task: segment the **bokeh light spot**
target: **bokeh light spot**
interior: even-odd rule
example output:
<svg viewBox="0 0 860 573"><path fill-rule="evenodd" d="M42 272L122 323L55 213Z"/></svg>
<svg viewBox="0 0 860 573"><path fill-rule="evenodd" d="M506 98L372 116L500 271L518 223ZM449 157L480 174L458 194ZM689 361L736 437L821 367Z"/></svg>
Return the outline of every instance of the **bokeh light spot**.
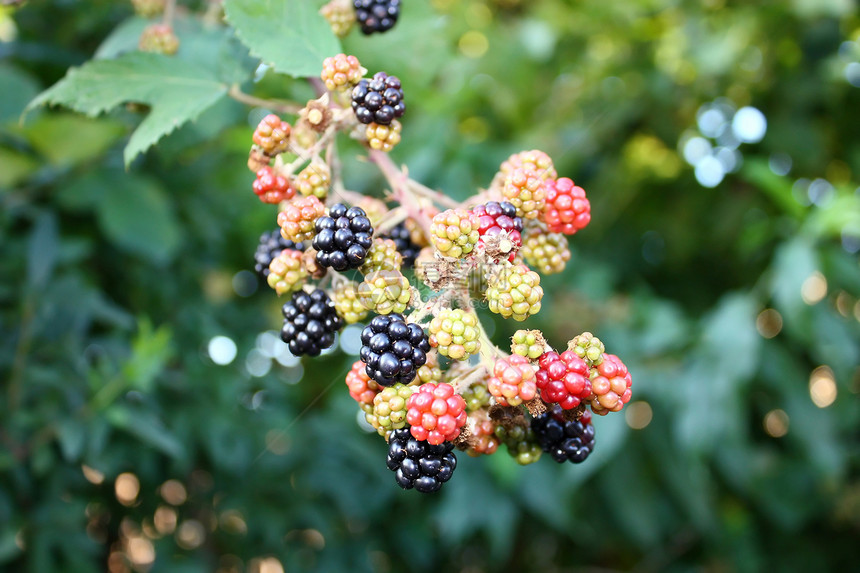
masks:
<svg viewBox="0 0 860 573"><path fill-rule="evenodd" d="M745 143L756 143L760 141L764 138L767 128L767 122L763 113L759 110L753 107L747 106L738 110L732 120L732 130L739 140Z"/></svg>
<svg viewBox="0 0 860 573"><path fill-rule="evenodd" d="M629 427L636 430L643 429L649 425L653 417L653 413L650 404L644 401L637 401L629 404L624 408L625 414L625 420Z"/></svg>
<svg viewBox="0 0 860 573"><path fill-rule="evenodd" d="M140 491L140 484L138 479L134 474L126 472L119 475L116 480L115 485L115 492L117 500L122 504L126 506L130 506L134 504Z"/></svg>
<svg viewBox="0 0 860 573"><path fill-rule="evenodd" d="M489 50L489 42L486 36L482 33L476 30L471 30L461 36L458 46L461 53L466 57L476 59L481 57Z"/></svg>
<svg viewBox="0 0 860 573"><path fill-rule="evenodd" d="M237 354L237 346L233 340L225 336L215 336L209 341L208 348L208 353L213 362L219 365L226 365L231 363L235 358Z"/></svg>
<svg viewBox="0 0 860 573"><path fill-rule="evenodd" d="M781 314L774 309L765 309L759 313L756 319L756 328L760 335L765 338L770 339L778 335L783 326L783 320Z"/></svg>
<svg viewBox="0 0 860 573"><path fill-rule="evenodd" d="M826 296L828 287L826 279L822 273L815 271L803 282L801 289L801 297L806 304L811 305L818 303Z"/></svg>
<svg viewBox="0 0 860 573"><path fill-rule="evenodd" d="M828 407L835 401L838 391L833 371L830 367L823 365L814 369L810 376L809 385L809 390L810 396L813 402L817 407L822 408Z"/></svg>
<svg viewBox="0 0 860 573"><path fill-rule="evenodd" d="M770 410L765 416L763 424L765 430L771 437L780 438L787 434L789 427L789 418L785 411L781 409Z"/></svg>

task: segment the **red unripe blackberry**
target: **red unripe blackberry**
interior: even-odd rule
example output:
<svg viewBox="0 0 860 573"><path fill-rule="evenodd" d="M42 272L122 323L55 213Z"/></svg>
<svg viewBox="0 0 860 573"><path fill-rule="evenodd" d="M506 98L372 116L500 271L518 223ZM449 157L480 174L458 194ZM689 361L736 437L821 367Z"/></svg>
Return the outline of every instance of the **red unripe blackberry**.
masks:
<svg viewBox="0 0 860 573"><path fill-rule="evenodd" d="M253 183L252 187L254 192L262 202L272 204L277 204L283 201L291 199L295 196L295 191L290 185L288 179L279 174L275 169L269 166L265 166L256 173L256 179Z"/></svg>
<svg viewBox="0 0 860 573"><path fill-rule="evenodd" d="M276 114L269 114L262 119L255 130L253 137L253 141L268 156L275 156L288 150L291 130L290 124L281 120Z"/></svg>
<svg viewBox="0 0 860 573"><path fill-rule="evenodd" d="M549 404L558 403L563 409L571 409L576 407L591 395L592 391L587 364L572 351L566 351L561 354L551 351L543 354L539 360L539 368L536 374L536 383L540 391L542 399Z"/></svg>
<svg viewBox="0 0 860 573"><path fill-rule="evenodd" d="M435 445L456 439L466 422L467 416L465 402L462 397L454 392L454 388L450 385L445 383L425 383L410 397L407 403L408 408L407 421L411 426L410 431L415 438Z"/></svg>
<svg viewBox="0 0 860 573"><path fill-rule="evenodd" d="M571 179L563 177L556 180L550 179L545 182L546 196L546 203L544 208L543 217L550 232L572 235L587 226L591 218L590 203L586 197L585 192L581 187L575 185Z"/></svg>
<svg viewBox="0 0 860 573"><path fill-rule="evenodd" d="M368 377L365 368L365 364L359 360L354 363L350 371L347 375L345 381L348 388L350 396L361 405L372 407L375 396L381 391L381 387Z"/></svg>
<svg viewBox="0 0 860 573"><path fill-rule="evenodd" d="M517 216L515 206L508 202L498 202L492 201L485 204L479 205L472 210L478 217L479 224L478 229L480 237L479 243L491 248L502 254L507 254L508 261L513 262L517 252L522 244L521 234L523 229L523 223L522 218ZM506 232L506 236L501 235ZM507 240L506 244L503 239Z"/></svg>
<svg viewBox="0 0 860 573"><path fill-rule="evenodd" d="M629 402L632 396L632 378L627 368L617 356L610 354L604 354L602 362L590 370L592 392L588 399L592 410L595 414L604 415L612 411L620 411L625 404Z"/></svg>
<svg viewBox="0 0 860 573"><path fill-rule="evenodd" d="M444 483L450 479L457 464L456 458L453 452L453 445L450 441L435 445L415 439L407 428L393 430L389 437L389 449L387 459L387 467L392 471L396 472L395 481L403 489L414 489L422 493L432 493L438 491Z"/></svg>

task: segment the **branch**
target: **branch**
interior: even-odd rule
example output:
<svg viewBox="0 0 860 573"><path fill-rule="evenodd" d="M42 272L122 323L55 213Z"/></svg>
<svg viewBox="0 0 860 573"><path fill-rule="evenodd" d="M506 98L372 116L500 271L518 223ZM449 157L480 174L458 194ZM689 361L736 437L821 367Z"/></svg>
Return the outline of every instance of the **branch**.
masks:
<svg viewBox="0 0 860 573"><path fill-rule="evenodd" d="M369 150L369 160L378 166L392 188L392 199L403 206L409 217L414 219L421 227L427 237L431 236L430 228L431 224L429 219L422 209L409 184L410 180L406 174L396 166L386 153L379 150Z"/></svg>
<svg viewBox="0 0 860 573"><path fill-rule="evenodd" d="M304 106L294 102L279 100L270 100L256 97L242 92L237 84L233 84L228 91L227 95L233 99L247 105L267 108L281 113L297 115Z"/></svg>

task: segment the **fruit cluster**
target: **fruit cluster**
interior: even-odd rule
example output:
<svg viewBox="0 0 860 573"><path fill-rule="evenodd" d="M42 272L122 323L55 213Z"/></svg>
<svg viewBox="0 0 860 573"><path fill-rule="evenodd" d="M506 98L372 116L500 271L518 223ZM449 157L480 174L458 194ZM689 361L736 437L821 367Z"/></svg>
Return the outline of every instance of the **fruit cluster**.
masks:
<svg viewBox="0 0 860 573"><path fill-rule="evenodd" d="M366 35L385 32L395 26L400 14L402 0L332 0L321 8L320 12L327 21L336 35L342 37L347 36L356 23L360 26L361 32Z"/></svg>
<svg viewBox="0 0 860 573"><path fill-rule="evenodd" d="M495 346L485 332L472 301L476 298L501 317L522 321L542 310L541 274L562 273L571 257L566 238L584 228L590 220L590 206L582 188L558 174L550 156L538 149L514 154L503 162L488 188L461 205L409 179L381 150L389 151L399 139L405 110L403 86L395 76L380 72L365 80L366 70L354 56L340 54L324 60L319 98L307 102L292 125L275 114L266 115L255 130L248 165L257 176L252 189L263 202L278 206L277 229L263 234L254 257L256 273L280 295L291 297L283 306L282 338L293 354L315 356L333 346L337 332L345 325L368 321L360 333L360 357L346 376L346 385L369 425L389 443L388 465L401 487L427 493L438 491L456 470L455 448L474 456L493 455L502 445L519 464L533 463L546 451L555 461L581 463L595 447L591 416L620 411L630 399L632 379L626 366L591 333L582 333L556 351L538 330L519 330L512 336L510 354ZM336 134L348 134L363 143L389 183L393 205L346 190L336 157ZM335 0L322 9L329 21L344 28L346 9L354 10L363 27L378 32L395 21L400 3L394 0ZM424 301L415 285L422 282L435 293Z"/></svg>

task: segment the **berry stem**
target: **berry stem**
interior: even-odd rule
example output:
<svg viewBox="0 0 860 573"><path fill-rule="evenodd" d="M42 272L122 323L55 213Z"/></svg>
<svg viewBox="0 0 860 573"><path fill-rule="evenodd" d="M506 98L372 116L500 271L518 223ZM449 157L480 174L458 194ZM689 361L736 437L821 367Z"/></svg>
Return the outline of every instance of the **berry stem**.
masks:
<svg viewBox="0 0 860 573"><path fill-rule="evenodd" d="M297 114L304 107L294 102L279 100L270 100L261 98L242 92L238 84L233 84L229 89L227 95L233 99L241 103L252 106L261 107L280 113L291 114Z"/></svg>
<svg viewBox="0 0 860 573"><path fill-rule="evenodd" d="M166 0L163 13L163 24L172 27L174 19L176 6L176 0Z"/></svg>
<svg viewBox="0 0 860 573"><path fill-rule="evenodd" d="M420 225L426 236L431 236L429 219L422 209L409 184L410 180L407 174L396 166L387 153L379 150L369 150L369 160L376 164L392 187L392 199L402 205L406 211L408 216L414 219Z"/></svg>
<svg viewBox="0 0 860 573"><path fill-rule="evenodd" d="M442 206L450 208L460 208L462 204L450 197L427 187L419 182L409 178L408 184L413 192L431 200Z"/></svg>

